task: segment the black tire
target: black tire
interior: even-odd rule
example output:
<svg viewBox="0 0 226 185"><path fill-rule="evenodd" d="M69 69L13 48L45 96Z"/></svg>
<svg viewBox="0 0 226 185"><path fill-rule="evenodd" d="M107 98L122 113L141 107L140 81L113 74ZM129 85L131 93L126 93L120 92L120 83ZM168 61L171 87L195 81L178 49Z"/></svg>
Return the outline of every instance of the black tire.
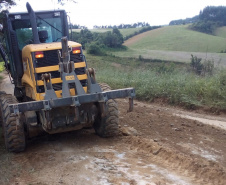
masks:
<svg viewBox="0 0 226 185"><path fill-rule="evenodd" d="M0 91L0 96L3 95L7 94L4 92L6 91Z"/></svg>
<svg viewBox="0 0 226 185"><path fill-rule="evenodd" d="M118 106L116 100L111 100L113 99L106 101L106 115L103 117L101 117L101 111L98 112L100 112L94 124L95 133L101 137L112 137L118 135L118 124L119 120L118 113ZM109 85L102 83L104 84L99 84L101 88L104 91L108 91L112 89L108 86ZM100 108L99 109L100 111Z"/></svg>
<svg viewBox="0 0 226 185"><path fill-rule="evenodd" d="M26 147L25 138L25 133L23 124L21 122L18 126L16 122L17 117L15 114L11 113L10 114L9 105L10 104L18 103L16 98L13 96L9 94L6 94L1 96L0 97L2 120L3 133L5 142L6 149L10 152L19 152L24 151L25 147Z"/></svg>
<svg viewBox="0 0 226 185"><path fill-rule="evenodd" d="M1 105L0 108L0 127L2 127L2 118ZM0 99L1 101L1 96L7 94L3 91L0 91Z"/></svg>

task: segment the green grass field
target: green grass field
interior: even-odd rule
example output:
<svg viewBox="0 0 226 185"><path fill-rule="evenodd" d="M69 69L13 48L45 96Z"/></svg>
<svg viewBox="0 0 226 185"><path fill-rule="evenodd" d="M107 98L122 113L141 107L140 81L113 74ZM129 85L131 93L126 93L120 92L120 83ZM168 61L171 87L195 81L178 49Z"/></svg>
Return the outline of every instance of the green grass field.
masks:
<svg viewBox="0 0 226 185"><path fill-rule="evenodd" d="M190 30L187 25L183 26L167 26L147 32L138 35L132 38L127 41L123 44L132 49L137 49L137 48L149 50L158 50L175 51L198 52L212 52L210 53L219 52L222 50L226 49L226 37L225 39L219 36L215 36L202 33L195 31Z"/></svg>
<svg viewBox="0 0 226 185"><path fill-rule="evenodd" d="M215 36L226 38L226 26L218 28L217 28L214 33L214 35L217 35Z"/></svg>
<svg viewBox="0 0 226 185"><path fill-rule="evenodd" d="M88 29L92 32L103 33L108 31L112 31L112 29Z"/></svg>
<svg viewBox="0 0 226 185"><path fill-rule="evenodd" d="M117 51L111 52L113 51L107 52L111 55L120 57L125 58L137 58L141 57L145 59L155 59L167 61L172 61L177 62L188 63L190 62L191 54L200 58L202 58L202 61L207 60L213 60L216 66L226 66L226 53L212 53L206 52L208 53L202 52L194 52L174 51L157 50L139 49L134 49L128 48L130 49Z"/></svg>
<svg viewBox="0 0 226 185"><path fill-rule="evenodd" d="M3 71L4 71L5 67L4 66L4 62L0 62L0 73ZM2 80L2 76L0 75L0 82Z"/></svg>
<svg viewBox="0 0 226 185"><path fill-rule="evenodd" d="M137 31L141 30L143 28L129 28L127 29L119 29L119 30L123 36L124 37L134 33ZM103 33L108 31L112 31L112 29L88 29L92 32ZM72 31L76 32L80 32L82 30L80 29L73 29Z"/></svg>
<svg viewBox="0 0 226 185"><path fill-rule="evenodd" d="M216 65L226 66L226 53L220 53L221 51L226 49L226 38L222 38L222 35L224 32L225 27L217 29L217 36L205 34L188 29L188 25L183 26L168 26L146 32L138 35L124 42L124 44L129 49L120 51L110 52L113 55L121 57L132 57L137 58L141 57L147 59L156 59L170 61L183 62L187 63L190 62L191 54L203 59L204 60L209 60L214 61Z"/></svg>
<svg viewBox="0 0 226 185"><path fill-rule="evenodd" d="M98 82L104 82L109 84L113 89L129 87L134 87L136 90L136 98L140 100L153 101L156 99L161 99L171 104L183 106L192 109L196 107L207 107L217 111L226 109L226 98L225 94L226 90L226 71L217 69L214 71L214 75L199 76L190 71L189 65L175 63L153 62L144 62L137 59L132 59L108 56L92 56L86 54L88 66L96 68L96 75Z"/></svg>
<svg viewBox="0 0 226 185"><path fill-rule="evenodd" d="M127 29L121 29L119 30L124 37L132 34L136 32L137 32L143 28L129 28Z"/></svg>
<svg viewBox="0 0 226 185"><path fill-rule="evenodd" d="M1 72L5 69L4 66L4 62L0 62L0 72Z"/></svg>

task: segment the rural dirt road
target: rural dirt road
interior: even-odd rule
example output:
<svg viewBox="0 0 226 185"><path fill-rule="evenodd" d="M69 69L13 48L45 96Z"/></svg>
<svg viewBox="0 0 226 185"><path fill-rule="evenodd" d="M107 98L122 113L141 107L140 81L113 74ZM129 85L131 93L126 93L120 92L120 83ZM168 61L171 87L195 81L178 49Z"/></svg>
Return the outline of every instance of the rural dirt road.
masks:
<svg viewBox="0 0 226 185"><path fill-rule="evenodd" d="M4 147L4 141L0 133L0 184L33 185L53 185L57 184L74 185L100 185L120 184L123 185L153 185L176 184L180 185L199 184L226 184L226 114L214 116L209 114L190 112L177 108L173 108L160 103L156 104L152 104L136 101L133 112L127 113L128 103L126 99L118 100L118 104L120 113L120 133L117 137L104 139L97 136L93 129L85 129L73 132L39 137L28 141L26 151L18 154L7 153ZM0 90L5 90L6 84L8 81L4 80Z"/></svg>

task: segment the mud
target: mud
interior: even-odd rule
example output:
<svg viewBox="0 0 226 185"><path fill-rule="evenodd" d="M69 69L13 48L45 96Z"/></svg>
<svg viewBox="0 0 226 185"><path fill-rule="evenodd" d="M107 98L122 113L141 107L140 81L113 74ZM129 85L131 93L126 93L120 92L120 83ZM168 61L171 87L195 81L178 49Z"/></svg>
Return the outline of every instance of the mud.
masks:
<svg viewBox="0 0 226 185"><path fill-rule="evenodd" d="M77 185L91 184L98 185L100 184L143 185L182 184L182 185L197 184L226 184L226 130L222 127L218 127L214 125L209 125L214 121L221 121L221 125L225 125L226 115L214 116L189 112L180 109L158 104L151 104L135 101L134 111L127 114L128 104L127 100L118 100L120 115L120 133L117 137L104 139L97 136L93 129L85 129L72 132L53 135L48 135L35 138L27 142L27 148L25 152L16 154L10 154L5 151L3 138L1 134L0 141L0 184L16 184L21 185L34 184L38 185L73 184ZM199 120L190 119L193 117L208 120L206 125Z"/></svg>

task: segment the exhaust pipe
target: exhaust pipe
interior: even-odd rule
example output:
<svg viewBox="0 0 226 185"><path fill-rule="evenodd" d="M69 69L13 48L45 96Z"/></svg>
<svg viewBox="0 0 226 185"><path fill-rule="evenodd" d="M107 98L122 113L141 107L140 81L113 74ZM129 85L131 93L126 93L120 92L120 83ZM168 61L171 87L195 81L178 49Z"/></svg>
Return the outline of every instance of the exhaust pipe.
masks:
<svg viewBox="0 0 226 185"><path fill-rule="evenodd" d="M29 14L32 30L34 42L34 44L38 44L40 43L37 27L36 16L32 8L28 2L27 1L26 6Z"/></svg>

